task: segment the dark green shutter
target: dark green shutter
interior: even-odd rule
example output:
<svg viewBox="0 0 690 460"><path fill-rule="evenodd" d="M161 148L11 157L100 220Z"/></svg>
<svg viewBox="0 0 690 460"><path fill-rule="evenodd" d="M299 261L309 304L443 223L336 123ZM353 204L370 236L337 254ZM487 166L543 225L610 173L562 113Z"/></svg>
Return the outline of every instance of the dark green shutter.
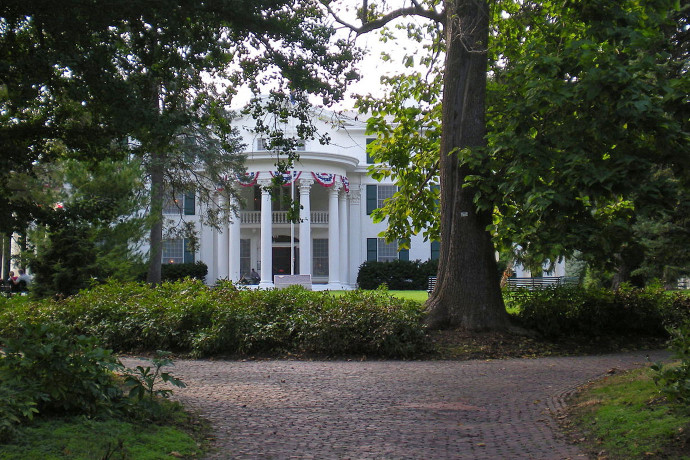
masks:
<svg viewBox="0 0 690 460"><path fill-rule="evenodd" d="M189 250L189 241L186 237L183 240L184 249L183 262L186 263L194 263L195 261L194 253Z"/></svg>
<svg viewBox="0 0 690 460"><path fill-rule="evenodd" d="M373 164L374 162L371 156L370 151L369 144L375 140L375 138L370 138L366 139L366 146L367 144L366 151L366 162L369 164Z"/></svg>
<svg viewBox="0 0 690 460"><path fill-rule="evenodd" d="M378 239L376 238L367 238L367 261L377 261L377 249Z"/></svg>
<svg viewBox="0 0 690 460"><path fill-rule="evenodd" d="M184 214L187 215L195 215L195 197L194 193L186 193L184 196Z"/></svg>
<svg viewBox="0 0 690 460"><path fill-rule="evenodd" d="M440 242L436 241L432 241L431 244L431 260L438 260L440 255Z"/></svg>
<svg viewBox="0 0 690 460"><path fill-rule="evenodd" d="M378 200L377 191L377 185L366 185L366 212L369 216L377 207Z"/></svg>

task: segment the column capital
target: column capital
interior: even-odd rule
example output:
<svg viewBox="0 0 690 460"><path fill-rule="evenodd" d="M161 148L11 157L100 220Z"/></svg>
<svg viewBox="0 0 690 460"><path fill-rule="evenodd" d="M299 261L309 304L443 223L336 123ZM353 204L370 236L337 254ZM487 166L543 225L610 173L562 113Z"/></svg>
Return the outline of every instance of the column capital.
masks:
<svg viewBox="0 0 690 460"><path fill-rule="evenodd" d="M261 187L262 192L268 192L264 189L267 187L270 187L273 183L271 178L261 178L257 180L257 184Z"/></svg>
<svg viewBox="0 0 690 460"><path fill-rule="evenodd" d="M338 194L342 187L342 183L336 182L330 188L330 193L336 195Z"/></svg>
<svg viewBox="0 0 690 460"><path fill-rule="evenodd" d="M314 184L314 180L310 178L300 178L298 181L299 188L300 192L305 191L305 192L310 190L311 186Z"/></svg>

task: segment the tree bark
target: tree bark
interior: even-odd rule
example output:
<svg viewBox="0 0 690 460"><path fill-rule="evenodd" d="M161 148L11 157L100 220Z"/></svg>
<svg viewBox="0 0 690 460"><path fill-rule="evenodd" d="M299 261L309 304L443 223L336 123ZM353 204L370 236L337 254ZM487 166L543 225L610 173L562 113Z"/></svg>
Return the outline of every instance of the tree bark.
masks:
<svg viewBox="0 0 690 460"><path fill-rule="evenodd" d="M164 180L164 159L162 155L158 154L152 154L149 170L151 185L150 215L152 219L150 233L149 265L148 269L147 282L153 285L160 284L162 275L162 253L163 213L164 191L165 187Z"/></svg>
<svg viewBox="0 0 690 460"><path fill-rule="evenodd" d="M495 251L488 228L492 221L491 210L478 212L473 202L475 190L463 187L467 175L482 172L473 171L466 165L460 165L458 152L465 148L485 147L486 143L485 100L487 69L487 49L489 25L489 4L482 0L447 0L445 4L446 12L446 55L442 120L443 128L440 157L441 205L441 252L436 288L427 303L427 324L432 328L460 328L471 331L492 330L505 330L510 326L500 290L500 278L495 257Z"/></svg>

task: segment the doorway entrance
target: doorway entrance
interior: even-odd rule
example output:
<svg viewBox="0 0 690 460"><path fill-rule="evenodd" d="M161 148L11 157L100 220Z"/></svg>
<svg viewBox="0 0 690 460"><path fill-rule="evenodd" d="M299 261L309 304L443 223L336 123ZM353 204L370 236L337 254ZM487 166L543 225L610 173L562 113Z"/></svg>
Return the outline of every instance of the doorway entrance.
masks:
<svg viewBox="0 0 690 460"><path fill-rule="evenodd" d="M273 275L287 275L291 274L290 263L291 251L291 247L273 247L272 250L273 264ZM295 274L299 273L299 248L294 248L295 261L294 270Z"/></svg>

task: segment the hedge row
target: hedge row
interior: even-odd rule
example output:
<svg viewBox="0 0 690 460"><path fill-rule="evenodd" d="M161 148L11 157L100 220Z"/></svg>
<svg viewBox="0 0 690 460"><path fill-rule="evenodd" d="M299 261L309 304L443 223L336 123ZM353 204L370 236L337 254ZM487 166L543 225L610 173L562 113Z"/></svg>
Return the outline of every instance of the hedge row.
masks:
<svg viewBox="0 0 690 460"><path fill-rule="evenodd" d="M593 337L597 336L636 335L655 337L663 337L668 335L668 328L678 326L690 318L690 296L680 293L672 294L657 288L636 289L632 288L624 288L614 291L602 289L563 286L531 291L521 290L504 292L505 304L517 312L514 316L521 326L536 331L545 337L552 339L576 335Z"/></svg>
<svg viewBox="0 0 690 460"><path fill-rule="evenodd" d="M118 284L110 282L61 301L13 302L0 310L0 335L11 335L21 322L55 322L69 326L75 333L98 337L103 345L119 352L153 351L163 349L195 356L276 353L313 353L323 355L363 355L387 357L409 357L422 350L426 343L421 306L417 303L392 297L384 291L350 291L339 297L323 292L307 291L297 286L281 290L251 290L239 289L229 282L222 282L213 290L197 280L185 280L180 282L164 283L154 289L139 283Z"/></svg>
<svg viewBox="0 0 690 460"><path fill-rule="evenodd" d="M358 286L362 289L376 289L383 285L392 290L426 290L428 283L428 277L436 275L438 267L438 260L430 260L423 262L418 260L412 261L395 260L390 262L366 261L360 266L357 279Z"/></svg>

